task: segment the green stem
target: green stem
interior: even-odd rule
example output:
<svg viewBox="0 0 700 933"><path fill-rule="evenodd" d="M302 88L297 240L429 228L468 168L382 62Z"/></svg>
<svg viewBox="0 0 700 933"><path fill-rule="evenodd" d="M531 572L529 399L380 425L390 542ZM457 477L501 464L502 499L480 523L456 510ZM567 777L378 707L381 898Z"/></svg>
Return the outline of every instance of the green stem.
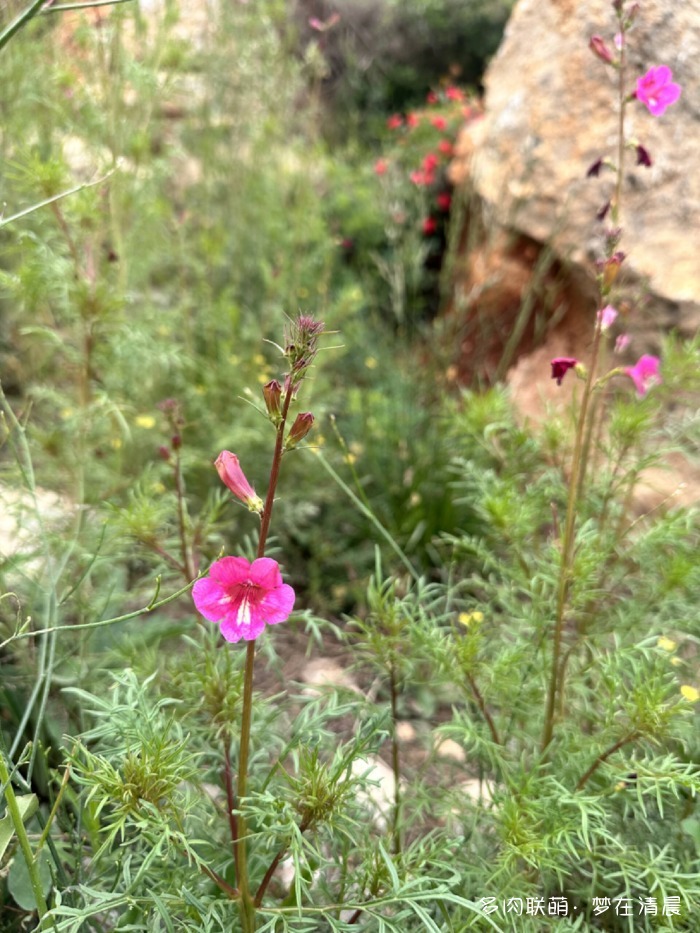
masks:
<svg viewBox="0 0 700 933"><path fill-rule="evenodd" d="M39 929L47 929L45 919L48 913L48 907L43 892L37 862L31 848L11 781L4 757L0 754L0 783L4 788L4 794L7 805L7 811L10 816L26 864L39 917Z"/></svg>
<svg viewBox="0 0 700 933"><path fill-rule="evenodd" d="M639 734L633 730L613 744L598 756L593 763L577 783L576 788L577 791L582 789L588 781L603 763L616 752L625 745L637 739Z"/></svg>
<svg viewBox="0 0 700 933"><path fill-rule="evenodd" d="M236 861L240 910L243 933L254 933L256 925L256 899L251 895L247 861L247 827L242 803L246 797L253 699L253 682L256 642L254 638L247 643L247 648L244 677L243 700L237 786L238 809L237 824L237 836L234 846ZM285 395L281 418L278 426L267 494L263 510L257 553L258 558L264 556L266 542L269 530L283 451L285 427L293 393L290 385Z"/></svg>
<svg viewBox="0 0 700 933"><path fill-rule="evenodd" d="M577 507L584 479L582 456L585 441L589 409L595 378L597 360L601 339L601 328L597 322L595 330L590 364L584 388L576 431L569 485L567 507L559 575L551 668L544 727L541 746L543 751L547 748L553 737L555 714L558 694L563 691L563 671L561 659L564 624L573 565Z"/></svg>
<svg viewBox="0 0 700 933"><path fill-rule="evenodd" d="M402 851L402 846L400 830L401 797L400 778L401 778L399 748L397 732L398 718L398 693L395 667L392 659L389 672L390 678L391 712L392 718L392 733L391 737L392 747L392 765L394 781L394 800L392 826L393 848L395 856L400 858Z"/></svg>

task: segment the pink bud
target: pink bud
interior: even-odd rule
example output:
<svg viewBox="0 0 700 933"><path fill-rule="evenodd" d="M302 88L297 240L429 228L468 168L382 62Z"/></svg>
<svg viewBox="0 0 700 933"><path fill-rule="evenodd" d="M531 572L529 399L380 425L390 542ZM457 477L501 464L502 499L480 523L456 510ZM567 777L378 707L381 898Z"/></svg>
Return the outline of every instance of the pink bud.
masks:
<svg viewBox="0 0 700 933"><path fill-rule="evenodd" d="M222 481L233 494L247 505L250 511L261 513L263 509L263 502L257 495L245 476L240 466L238 457L228 451L222 451L216 461L215 466Z"/></svg>
<svg viewBox="0 0 700 933"><path fill-rule="evenodd" d="M613 60L613 56L602 37L599 35L594 35L590 38L589 47L594 54L606 63L611 63Z"/></svg>
<svg viewBox="0 0 700 933"><path fill-rule="evenodd" d="M282 393L282 386L278 380L274 379L264 385L262 390L267 410L272 420L277 423L281 417L280 404Z"/></svg>

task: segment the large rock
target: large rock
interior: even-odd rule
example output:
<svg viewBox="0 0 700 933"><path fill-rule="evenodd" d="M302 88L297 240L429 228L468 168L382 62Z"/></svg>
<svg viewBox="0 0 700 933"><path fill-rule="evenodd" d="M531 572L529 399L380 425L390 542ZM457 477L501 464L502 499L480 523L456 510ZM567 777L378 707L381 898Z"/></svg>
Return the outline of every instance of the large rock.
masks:
<svg viewBox="0 0 700 933"><path fill-rule="evenodd" d="M538 243L552 245L559 258L570 257L578 267L593 271L595 257L600 255L602 226L594 216L613 191L614 173L605 171L599 178L586 178L586 169L600 157L617 158L616 71L597 59L588 48L588 39L598 32L612 48L616 22L610 0L521 0L514 8L503 42L485 77L485 120L466 126L457 149L462 156L452 170L456 182L468 175L473 189L482 200L491 222L524 235ZM637 283L630 293L634 300L629 329L637 335L636 355L653 346L655 335L672 326L689 335L700 324L700 175L696 166L700 145L700 0L673 3L668 0L643 0L634 28L628 35L628 89L633 91L636 78L653 65L667 64L683 90L681 100L657 118L635 99L628 106L627 131L648 149L654 161L652 168L636 167L635 152L627 151L622 211L626 275ZM647 301L639 302L640 283L648 283Z"/></svg>

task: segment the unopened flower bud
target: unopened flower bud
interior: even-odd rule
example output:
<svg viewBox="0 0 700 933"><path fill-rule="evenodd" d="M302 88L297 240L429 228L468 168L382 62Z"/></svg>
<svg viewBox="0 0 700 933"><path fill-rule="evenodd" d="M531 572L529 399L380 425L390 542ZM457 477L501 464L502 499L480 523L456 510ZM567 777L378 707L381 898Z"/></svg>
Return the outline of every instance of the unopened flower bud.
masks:
<svg viewBox="0 0 700 933"><path fill-rule="evenodd" d="M637 165L641 165L645 167L651 167L653 163L650 155L647 149L639 143L636 147Z"/></svg>
<svg viewBox="0 0 700 933"><path fill-rule="evenodd" d="M171 446L173 450L179 450L182 444L182 439L180 434L174 434L171 438Z"/></svg>
<svg viewBox="0 0 700 933"><path fill-rule="evenodd" d="M600 35L593 35L589 42L589 47L594 54L603 61L607 63L612 63L613 57L611 52L603 39Z"/></svg>
<svg viewBox="0 0 700 933"><path fill-rule="evenodd" d="M298 414L289 432L285 445L285 449L291 449L297 445L308 434L312 427L314 422L314 416L310 411Z"/></svg>
<svg viewBox="0 0 700 933"><path fill-rule="evenodd" d="M605 261L603 268L603 284L606 289L610 287L617 278L622 262L626 256L622 251L618 251Z"/></svg>
<svg viewBox="0 0 700 933"><path fill-rule="evenodd" d="M233 494L248 506L250 511L261 513L263 509L263 501L257 495L245 476L240 466L237 456L228 451L222 451L215 463L217 471L222 481Z"/></svg>
<svg viewBox="0 0 700 933"><path fill-rule="evenodd" d="M169 460L171 455L170 450L166 445L160 445L158 449L159 456L164 460L167 461Z"/></svg>
<svg viewBox="0 0 700 933"><path fill-rule="evenodd" d="M278 380L274 379L264 385L262 389L266 407L271 419L274 423L278 423L281 417L280 404L282 393L282 385Z"/></svg>

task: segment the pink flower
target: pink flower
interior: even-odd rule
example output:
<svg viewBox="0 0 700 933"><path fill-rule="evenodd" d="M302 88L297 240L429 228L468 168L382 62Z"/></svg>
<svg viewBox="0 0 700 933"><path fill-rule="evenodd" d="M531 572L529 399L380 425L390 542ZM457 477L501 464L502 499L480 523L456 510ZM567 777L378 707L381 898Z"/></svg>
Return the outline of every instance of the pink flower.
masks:
<svg viewBox="0 0 700 933"><path fill-rule="evenodd" d="M387 172L388 168L388 163L386 159L378 158L374 165L374 170L375 174L379 176L383 175Z"/></svg>
<svg viewBox="0 0 700 933"><path fill-rule="evenodd" d="M429 180L423 171L415 170L410 173L409 177L411 182L415 184L420 186L428 184Z"/></svg>
<svg viewBox="0 0 700 933"><path fill-rule="evenodd" d="M560 357L551 360L552 374L551 378L556 379L557 385L561 385L562 381L568 370L573 368L578 364L578 360L575 358Z"/></svg>
<svg viewBox="0 0 700 933"><path fill-rule="evenodd" d="M400 114L394 114L387 119L387 125L388 129L393 130L400 128L403 124L403 120Z"/></svg>
<svg viewBox="0 0 700 933"><path fill-rule="evenodd" d="M663 114L666 108L678 100L681 93L681 87L672 81L672 73L670 68L663 66L653 67L643 76L637 79L636 97L649 109L650 113L656 116Z"/></svg>
<svg viewBox="0 0 700 933"><path fill-rule="evenodd" d="M439 164L439 159L436 154L431 152L424 157L422 165L425 172L430 173L434 171Z"/></svg>
<svg viewBox="0 0 700 933"><path fill-rule="evenodd" d="M612 305L608 305L597 313L597 319L600 325L600 328L602 332L608 331L618 316L618 312Z"/></svg>
<svg viewBox="0 0 700 933"><path fill-rule="evenodd" d="M445 96L447 100L454 101L462 101L464 98L464 92L459 88L455 86L448 86L445 90Z"/></svg>
<svg viewBox="0 0 700 933"><path fill-rule="evenodd" d="M216 468L222 481L234 495L246 504L251 511L261 513L263 508L263 502L257 495L245 476L240 466L238 457L228 451L222 451L215 462Z"/></svg>
<svg viewBox="0 0 700 933"><path fill-rule="evenodd" d="M430 236L436 232L437 226L436 220L433 217L429 216L424 219L422 226L422 231L425 236Z"/></svg>
<svg viewBox="0 0 700 933"><path fill-rule="evenodd" d="M447 124L447 122L445 118L441 116L436 116L431 119L431 123L434 127L440 131L445 131Z"/></svg>
<svg viewBox="0 0 700 933"><path fill-rule="evenodd" d="M659 372L660 362L659 358L651 355L643 355L634 367L628 367L623 371L633 380L636 389L639 396L644 396L651 387L662 382Z"/></svg>
<svg viewBox="0 0 700 933"><path fill-rule="evenodd" d="M453 154L453 147L451 142L446 139L442 139L438 144L438 148L441 153L449 157Z"/></svg>
<svg viewBox="0 0 700 933"><path fill-rule="evenodd" d="M436 104L438 101L438 96L434 91L430 91L427 96L426 100L428 104Z"/></svg>
<svg viewBox="0 0 700 933"><path fill-rule="evenodd" d="M222 636L229 642L237 642L242 638L247 641L257 638L267 624L271 625L285 621L292 612L295 596L293 588L283 583L278 563L270 558L259 558L250 563L244 557L226 557L211 564L209 576L198 580L193 586L193 600L198 611L209 621L220 623Z"/></svg>
<svg viewBox="0 0 700 933"><path fill-rule="evenodd" d="M414 128L419 125L420 121L420 116L414 112L408 114L406 119L406 123L409 128Z"/></svg>

